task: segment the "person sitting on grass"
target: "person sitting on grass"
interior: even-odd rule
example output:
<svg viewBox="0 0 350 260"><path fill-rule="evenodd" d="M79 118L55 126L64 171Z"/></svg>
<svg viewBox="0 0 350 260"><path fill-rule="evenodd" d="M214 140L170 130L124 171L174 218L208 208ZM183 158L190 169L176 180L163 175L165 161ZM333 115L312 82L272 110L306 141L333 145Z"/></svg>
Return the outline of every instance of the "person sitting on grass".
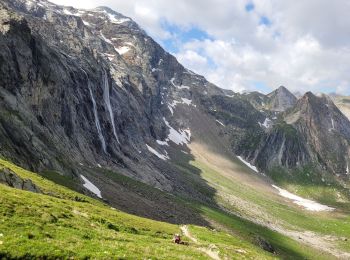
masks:
<svg viewBox="0 0 350 260"><path fill-rule="evenodd" d="M175 234L173 239L174 241L174 243L179 244L181 244L181 238L179 234Z"/></svg>

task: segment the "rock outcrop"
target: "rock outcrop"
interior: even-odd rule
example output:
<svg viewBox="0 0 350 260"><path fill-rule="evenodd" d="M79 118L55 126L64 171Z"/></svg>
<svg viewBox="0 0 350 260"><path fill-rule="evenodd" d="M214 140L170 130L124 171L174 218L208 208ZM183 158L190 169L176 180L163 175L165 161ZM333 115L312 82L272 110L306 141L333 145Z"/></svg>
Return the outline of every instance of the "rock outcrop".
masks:
<svg viewBox="0 0 350 260"><path fill-rule="evenodd" d="M0 170L0 183L14 188L28 191L38 193L42 193L39 187L34 184L30 179L26 179L26 180L23 179L17 175L12 171L9 169L5 168Z"/></svg>

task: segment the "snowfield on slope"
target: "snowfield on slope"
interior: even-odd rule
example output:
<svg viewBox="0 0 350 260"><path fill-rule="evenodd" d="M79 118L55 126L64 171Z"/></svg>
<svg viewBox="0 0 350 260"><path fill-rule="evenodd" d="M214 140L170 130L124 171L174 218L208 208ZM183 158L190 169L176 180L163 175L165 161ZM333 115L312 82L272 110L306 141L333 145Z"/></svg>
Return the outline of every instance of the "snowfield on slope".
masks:
<svg viewBox="0 0 350 260"><path fill-rule="evenodd" d="M100 198L102 198L101 193L101 191L91 182L84 176L82 175L80 175L84 182L83 186L90 191Z"/></svg>
<svg viewBox="0 0 350 260"><path fill-rule="evenodd" d="M244 164L257 173L259 173L259 172L255 166L244 160L241 156L237 156L238 159L244 163Z"/></svg>
<svg viewBox="0 0 350 260"><path fill-rule="evenodd" d="M190 129L186 129L184 130L180 129L179 131L175 130L163 116L163 119L166 125L169 129L169 134L167 139L165 140L167 141L169 140L173 142L178 145L185 145L189 143L191 139L191 133Z"/></svg>
<svg viewBox="0 0 350 260"><path fill-rule="evenodd" d="M168 155L167 154L165 155L161 154L158 152L153 148L146 144L148 150L159 158L163 160L165 160L169 159Z"/></svg>
<svg viewBox="0 0 350 260"><path fill-rule="evenodd" d="M332 211L336 209L325 205L323 205L321 204L311 200L305 199L289 192L289 191L283 189L275 185L272 185L272 187L273 187L279 191L279 195L281 195L281 196L292 200L293 202L294 203L300 206L301 206L307 210L312 211Z"/></svg>
<svg viewBox="0 0 350 260"><path fill-rule="evenodd" d="M238 159L251 169L255 172L260 174L266 177L267 176L263 173L258 171L258 169L256 168L257 167L248 162L244 160L241 156L237 156Z"/></svg>

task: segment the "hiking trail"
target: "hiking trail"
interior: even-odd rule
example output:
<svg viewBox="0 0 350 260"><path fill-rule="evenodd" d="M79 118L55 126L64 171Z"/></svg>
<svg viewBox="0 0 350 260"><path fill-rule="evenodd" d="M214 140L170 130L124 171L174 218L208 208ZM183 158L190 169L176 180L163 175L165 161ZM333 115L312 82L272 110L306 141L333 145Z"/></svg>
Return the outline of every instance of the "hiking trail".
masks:
<svg viewBox="0 0 350 260"><path fill-rule="evenodd" d="M198 249L206 254L211 258L215 260L219 260L221 259L219 256L219 251L214 250L217 248L215 245L211 245L208 247L202 247ZM189 231L188 226L185 225L180 227L183 234L188 238L194 243L197 245L201 245L200 244L196 238L191 235Z"/></svg>

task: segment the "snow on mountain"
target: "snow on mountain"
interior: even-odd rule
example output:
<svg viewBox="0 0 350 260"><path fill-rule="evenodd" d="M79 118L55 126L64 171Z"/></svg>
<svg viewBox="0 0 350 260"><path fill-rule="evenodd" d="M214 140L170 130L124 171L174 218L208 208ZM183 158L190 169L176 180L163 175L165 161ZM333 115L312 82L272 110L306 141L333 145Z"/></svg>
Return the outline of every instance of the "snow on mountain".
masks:
<svg viewBox="0 0 350 260"><path fill-rule="evenodd" d="M184 145L189 143L191 138L191 133L190 129L180 130L178 131L171 127L168 121L164 118L163 119L165 123L169 129L169 134L167 138L167 140L169 140L173 142L178 145Z"/></svg>
<svg viewBox="0 0 350 260"><path fill-rule="evenodd" d="M148 150L159 158L163 160L166 160L170 158L168 156L166 152L166 155L164 155L158 152L153 148L150 146L146 144Z"/></svg>
<svg viewBox="0 0 350 260"><path fill-rule="evenodd" d="M291 200L296 204L303 207L305 209L311 211L332 211L336 209L325 205L323 205L321 204L311 200L305 199L289 192L288 191L278 187L279 186L273 185L271 186L278 190L280 195Z"/></svg>
<svg viewBox="0 0 350 260"><path fill-rule="evenodd" d="M100 198L102 198L101 191L90 181L84 176L82 175L79 176L83 179L84 183L83 186L90 191Z"/></svg>

